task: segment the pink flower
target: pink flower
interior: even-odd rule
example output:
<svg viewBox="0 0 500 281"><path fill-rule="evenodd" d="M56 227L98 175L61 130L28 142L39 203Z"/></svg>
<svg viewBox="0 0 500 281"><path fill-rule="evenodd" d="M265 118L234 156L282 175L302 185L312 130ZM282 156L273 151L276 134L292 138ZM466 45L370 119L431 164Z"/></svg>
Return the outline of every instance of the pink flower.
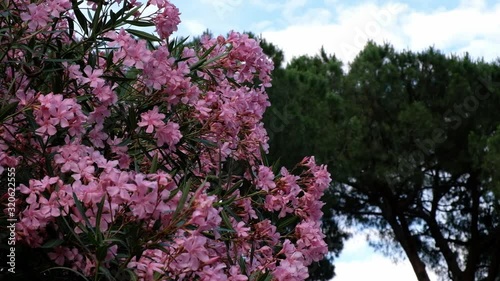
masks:
<svg viewBox="0 0 500 281"><path fill-rule="evenodd" d="M200 276L200 281L227 281L228 279L227 275L225 274L223 270L226 266L224 263L217 263L216 265L206 266L204 266L202 270L196 273Z"/></svg>
<svg viewBox="0 0 500 281"><path fill-rule="evenodd" d="M107 135L103 129L104 129L102 124L98 124L88 133L89 138L92 142L96 148L104 148L104 141L106 141L109 136Z"/></svg>
<svg viewBox="0 0 500 281"><path fill-rule="evenodd" d="M103 79L99 77L103 75L103 70L99 69L95 69L95 70L89 65L87 65L84 69L84 73L85 73L87 77L80 77L81 83L83 84L90 83L90 87L96 88L104 83L104 79Z"/></svg>
<svg viewBox="0 0 500 281"><path fill-rule="evenodd" d="M175 145L179 142L182 137L182 135L179 129L180 127L177 123L173 122L168 122L164 126L160 126L157 130L155 136L157 140L157 145L160 147L166 144L168 145L170 150L174 150L175 149Z"/></svg>
<svg viewBox="0 0 500 281"><path fill-rule="evenodd" d="M179 16L180 14L178 8L169 2L167 1L164 7L162 12L154 19L155 27L156 25L156 30L162 39L168 38L174 31L177 31L177 27L181 20Z"/></svg>
<svg viewBox="0 0 500 281"><path fill-rule="evenodd" d="M233 227L236 232L238 237L243 238L245 238L249 236L250 227L245 227L245 222L241 221L237 223L233 222Z"/></svg>
<svg viewBox="0 0 500 281"><path fill-rule="evenodd" d="M147 133L152 133L154 129L164 125L163 119L166 118L164 114L158 112L159 110L157 106L156 105L153 109L141 114L141 117L142 121L138 123L139 128L140 127L146 127L147 125L146 132Z"/></svg>
<svg viewBox="0 0 500 281"><path fill-rule="evenodd" d="M321 225L319 221L312 221L308 220L302 222L297 225L295 229L295 233L298 239L296 243L297 243L297 249L304 254L305 260L305 264L308 265L314 261L318 261L322 259L324 255L328 254L328 249L327 245L324 240L325 235L323 234L321 229Z"/></svg>
<svg viewBox="0 0 500 281"><path fill-rule="evenodd" d="M193 235L189 237L184 239L177 239L176 243L180 243L185 250L185 252L179 255L175 260L177 267L181 269L189 269L195 271L200 267L201 263L209 261L208 251L205 247L207 242L207 238L203 236L199 235Z"/></svg>
<svg viewBox="0 0 500 281"><path fill-rule="evenodd" d="M213 207L213 203L216 199L215 196L208 196L202 193L196 198L195 203L196 208L193 213L192 217L189 221L189 224L193 224L197 225L200 231L213 229L219 225L222 220L219 214L219 210Z"/></svg>
<svg viewBox="0 0 500 281"><path fill-rule="evenodd" d="M51 20L49 17L49 13L46 10L43 4L37 5L33 3L27 6L28 12L24 12L20 15L22 20L26 22L28 22L28 27L29 27L31 31L33 31L37 29L37 27L42 27L40 28L46 27Z"/></svg>
<svg viewBox="0 0 500 281"><path fill-rule="evenodd" d="M232 265L234 266L231 266L229 271L230 275L228 280L231 281L247 281L248 279L249 278L245 275L241 274L239 266Z"/></svg>
<svg viewBox="0 0 500 281"><path fill-rule="evenodd" d="M60 15L60 13L62 13L71 8L71 2L68 0L50 0L46 2L45 2L47 6L46 5L46 10L49 12L52 17L58 18Z"/></svg>
<svg viewBox="0 0 500 281"><path fill-rule="evenodd" d="M39 135L43 135L46 134L50 136L55 135L57 131L56 127L54 126L58 124L58 120L56 119L51 119L53 118L49 119L46 119L41 122L39 122L40 128L36 129L36 133Z"/></svg>
<svg viewBox="0 0 500 281"><path fill-rule="evenodd" d="M112 181L111 185L107 187L107 191L110 196L118 202L122 202L122 200L129 201L131 192L136 192L137 188L135 184L129 183L130 177L128 173L123 171L119 173L115 172L110 173L106 178ZM115 198L112 197L117 197Z"/></svg>
<svg viewBox="0 0 500 281"><path fill-rule="evenodd" d="M54 247L54 252L52 252L48 253L49 258L51 259L57 264L61 266L64 265L65 261L73 261L78 254L78 250L76 248L70 249L66 247L59 246L55 248Z"/></svg>
<svg viewBox="0 0 500 281"><path fill-rule="evenodd" d="M163 274L165 266L164 261L165 253L159 250L154 250L148 249L143 252L140 259L135 261L131 261L126 267L133 269L140 279L139 280L149 281L150 280L155 280L154 276L156 272L157 273Z"/></svg>
<svg viewBox="0 0 500 281"><path fill-rule="evenodd" d="M270 168L262 165L260 165L258 169L257 176L258 176L256 184L257 186L258 187L265 191L268 191L276 187L276 183L274 181L274 174Z"/></svg>

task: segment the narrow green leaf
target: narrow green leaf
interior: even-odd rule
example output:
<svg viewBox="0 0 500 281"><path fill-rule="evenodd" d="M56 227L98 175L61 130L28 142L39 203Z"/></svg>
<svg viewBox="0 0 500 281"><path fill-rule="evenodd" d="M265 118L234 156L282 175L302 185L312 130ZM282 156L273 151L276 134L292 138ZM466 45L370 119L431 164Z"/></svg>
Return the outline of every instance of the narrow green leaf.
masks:
<svg viewBox="0 0 500 281"><path fill-rule="evenodd" d="M154 26L154 23L152 21L148 21L130 20L125 20L124 22L131 25L141 27L145 27Z"/></svg>
<svg viewBox="0 0 500 281"><path fill-rule="evenodd" d="M106 276L106 279L111 281L116 280L111 273L107 268L103 266L99 266L99 272L100 272Z"/></svg>
<svg viewBox="0 0 500 281"><path fill-rule="evenodd" d="M159 154L157 152L153 158L152 163L150 170L150 173L156 173L156 172L158 169L158 158Z"/></svg>
<svg viewBox="0 0 500 281"><path fill-rule="evenodd" d="M263 144L259 144L259 148L261 157L264 165L267 166L269 166L269 163L267 158L266 153L262 145Z"/></svg>
<svg viewBox="0 0 500 281"><path fill-rule="evenodd" d="M246 266L246 262L244 258L242 257L244 256L240 256L240 259L239 257L238 261L240 268L240 272L244 274L246 274L247 271Z"/></svg>
<svg viewBox="0 0 500 281"><path fill-rule="evenodd" d="M86 35L88 35L88 21L84 15L81 11L78 4L77 0L72 0L73 9L73 13L74 13L81 28Z"/></svg>
<svg viewBox="0 0 500 281"><path fill-rule="evenodd" d="M44 273L49 271L58 270L63 270L70 271L75 274L82 278L86 281L89 281L86 276L79 272L73 269L66 267L52 267L54 268L50 268L43 271L40 273ZM74 281L78 281L80 280L76 280Z"/></svg>
<svg viewBox="0 0 500 281"><path fill-rule="evenodd" d="M69 38L73 38L74 30L74 23L73 19L72 19L69 17L65 17L68 23L68 25L69 33L68 31Z"/></svg>
<svg viewBox="0 0 500 281"><path fill-rule="evenodd" d="M175 211L173 215L173 217L177 217L177 216L181 211L184 207L185 204L187 200L188 195L190 191L192 182L191 181L189 178L184 184L184 185L182 189L182 194L178 204Z"/></svg>
<svg viewBox="0 0 500 281"><path fill-rule="evenodd" d="M134 107L130 107L129 110L128 115L128 119L130 131L135 131L138 125L137 124L137 119L136 112Z"/></svg>
<svg viewBox="0 0 500 281"><path fill-rule="evenodd" d="M299 221L300 220L298 216L292 216L280 221L277 226L278 230L280 230Z"/></svg>
<svg viewBox="0 0 500 281"><path fill-rule="evenodd" d="M16 110L19 102L14 102L0 108L0 122L2 122L10 115L14 113L15 113Z"/></svg>
<svg viewBox="0 0 500 281"><path fill-rule="evenodd" d="M145 40L152 41L160 41L162 40L154 35L147 33L143 31L132 29L126 29L126 31L133 35Z"/></svg>
<svg viewBox="0 0 500 281"><path fill-rule="evenodd" d="M40 248L49 249L54 248L60 245L65 241L61 239L52 239L43 244Z"/></svg>
<svg viewBox="0 0 500 281"><path fill-rule="evenodd" d="M200 59L204 59L207 58L210 53L214 50L217 45L215 43L214 45L205 51L201 57L200 55Z"/></svg>
<svg viewBox="0 0 500 281"><path fill-rule="evenodd" d="M206 61L206 58L202 59L200 59L194 64L190 66L190 70L192 71L197 69L201 67Z"/></svg>
<svg viewBox="0 0 500 281"><path fill-rule="evenodd" d="M96 236L98 244L101 244L103 234L102 236L102 234L100 228L102 216L103 209L106 196L103 196L100 202L97 204L98 210L96 217L96 227L95 225L96 231Z"/></svg>
<svg viewBox="0 0 500 281"><path fill-rule="evenodd" d="M81 215L85 222L88 228L92 230L93 232L91 224L87 216L86 215L83 207L80 200L77 198L76 193L73 192L73 198L76 206Z"/></svg>
<svg viewBox="0 0 500 281"><path fill-rule="evenodd" d="M235 231L233 227L232 226L229 216L227 214L224 209L220 212L222 218L224 222L227 227L228 228L233 231Z"/></svg>
<svg viewBox="0 0 500 281"><path fill-rule="evenodd" d="M215 148L219 147L218 146L215 142L203 139L195 138L196 139L192 139L195 141L203 144L208 147Z"/></svg>
<svg viewBox="0 0 500 281"><path fill-rule="evenodd" d="M130 78L119 76L103 75L100 77L108 80L112 82L130 82L135 80L134 78Z"/></svg>

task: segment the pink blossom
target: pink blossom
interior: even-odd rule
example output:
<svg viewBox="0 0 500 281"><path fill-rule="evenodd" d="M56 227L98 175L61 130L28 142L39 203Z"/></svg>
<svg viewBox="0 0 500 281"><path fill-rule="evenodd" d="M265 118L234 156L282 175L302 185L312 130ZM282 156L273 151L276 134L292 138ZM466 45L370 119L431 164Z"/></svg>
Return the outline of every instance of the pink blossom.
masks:
<svg viewBox="0 0 500 281"><path fill-rule="evenodd" d="M64 239L64 245L49 250L48 257L56 264L70 267L86 276L95 276L98 257L102 268L126 266L141 281L161 278L246 281L257 272L271 272L273 280L304 280L307 276L307 265L322 258L328 252L320 224L322 203L320 199L331 180L326 166L316 164L313 157L306 159L297 166L304 171L297 177L283 167L278 175L262 163L261 147L266 153L269 139L262 120L265 110L270 105L265 89L270 86L272 65L256 41L243 34L232 32L226 37L203 36L195 49L178 45L170 37L180 23L179 10L167 0L149 0L147 4L159 7L150 17L141 15L140 9L132 17L153 21L161 41L154 44L116 28L92 38L84 32L69 36L70 20L74 18L70 0L48 0L39 4L20 1L9 2L7 8L17 10L9 14L15 22L24 23L7 27L17 36L5 52L5 61L31 61L25 45L61 47L68 51L63 58L52 49L36 55L42 61L74 59L60 64L62 73L52 72L60 87L47 77L33 77L15 67L8 67L0 86L3 100L9 103L19 101L14 115L6 116L0 135L0 173L10 166L25 171L30 177L19 186L19 220L16 226L16 234L21 243L36 248L53 239ZM142 253L131 253L127 246L117 242L128 236L131 229L139 230ZM295 215L300 220L290 226L291 232L280 234L276 225ZM97 226L105 236L100 242L91 240ZM128 264L122 265L122 253L135 255ZM65 236L68 226L77 236L69 239ZM132 0L126 9L138 6L139 2ZM194 70L202 55L206 61ZM140 119L127 113L140 111ZM95 9L98 5L92 0L90 4ZM88 48L71 48L88 44ZM151 156L157 165L153 170ZM111 0L110 5L121 2Z"/></svg>
<svg viewBox="0 0 500 281"><path fill-rule="evenodd" d="M267 191L276 187L276 185L274 181L274 174L270 168L262 165L260 165L258 169L257 176L257 181L256 183L257 187L261 188L262 190Z"/></svg>
<svg viewBox="0 0 500 281"><path fill-rule="evenodd" d="M233 266L235 265L231 266L229 271L230 275L228 279L230 281L247 281L248 279L249 278L245 275L241 274L239 266Z"/></svg>
<svg viewBox="0 0 500 281"><path fill-rule="evenodd" d="M165 114L159 113L159 109L156 105L153 109L141 114L141 119L142 121L138 123L139 128L140 127L146 127L147 125L146 132L147 133L152 133L154 129L159 127L165 124L163 121L164 117L165 119Z"/></svg>
<svg viewBox="0 0 500 281"><path fill-rule="evenodd" d="M319 221L312 221L308 220L310 221L305 221L298 224L295 229L296 236L298 237L297 244L297 249L304 254L305 260L305 264L308 265L314 261L318 261L322 259L324 255L328 254L328 248L326 242L324 241L325 235L322 233L320 223Z"/></svg>
<svg viewBox="0 0 500 281"><path fill-rule="evenodd" d="M65 261L70 261L74 260L78 253L78 251L76 248L70 249L66 247L59 246L54 249L54 252L48 253L49 258L53 260L55 263L61 266L64 265Z"/></svg>
<svg viewBox="0 0 500 281"><path fill-rule="evenodd" d="M167 0L162 12L154 19L155 27L156 25L156 30L162 39L168 38L174 31L177 31L177 27L181 20L179 16L180 14L178 8L169 2Z"/></svg>
<svg viewBox="0 0 500 281"><path fill-rule="evenodd" d="M46 3L46 10L51 13L50 14L52 17L57 18L61 15L59 14L62 13L66 11L71 8L71 2L68 0L50 0L44 3Z"/></svg>
<svg viewBox="0 0 500 281"><path fill-rule="evenodd" d="M46 27L51 20L48 13L43 4L35 5L37 4L32 3L27 6L28 12L25 12L21 13L21 19L26 22L28 22L28 26L32 32L33 31L35 30L39 27L44 28L42 27Z"/></svg>
<svg viewBox="0 0 500 281"><path fill-rule="evenodd" d="M130 177L129 173L122 171L124 172L112 172L108 174L105 178L111 180L111 184L107 188L108 194L118 202L122 202L122 200L129 201L130 199L130 194L135 191L136 191L137 187L133 183L129 183Z"/></svg>
<svg viewBox="0 0 500 281"><path fill-rule="evenodd" d="M182 137L182 135L179 129L180 127L177 123L168 121L165 125L158 127L156 133L155 132L155 137L157 140L157 145L161 147L165 144L167 144L170 150L174 150L175 146L180 140Z"/></svg>
<svg viewBox="0 0 500 281"><path fill-rule="evenodd" d="M234 221L233 224L233 228L235 229L236 233L239 238L245 238L249 236L249 233L250 227L245 227L245 222L241 221L236 223Z"/></svg>
<svg viewBox="0 0 500 281"><path fill-rule="evenodd" d="M89 65L87 65L83 70L87 77L85 77L81 76L80 79L82 84L90 83L90 87L96 88L104 83L104 79L103 79L99 77L103 75L103 70L99 69L94 69Z"/></svg>
<svg viewBox="0 0 500 281"><path fill-rule="evenodd" d="M155 273L163 274L164 272L165 264L164 266L165 253L159 250L148 249L143 252L141 258L138 260L133 260L126 266L129 268L134 269L141 281L142 280L154 280Z"/></svg>

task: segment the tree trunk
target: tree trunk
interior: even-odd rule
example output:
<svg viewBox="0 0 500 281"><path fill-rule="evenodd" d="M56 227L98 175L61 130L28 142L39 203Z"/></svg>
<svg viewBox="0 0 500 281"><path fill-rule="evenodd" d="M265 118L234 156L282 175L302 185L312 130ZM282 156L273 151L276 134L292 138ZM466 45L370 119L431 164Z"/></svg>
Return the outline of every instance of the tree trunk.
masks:
<svg viewBox="0 0 500 281"><path fill-rule="evenodd" d="M418 254L418 249L414 239L415 239L411 234L410 230L405 218L403 216L399 216L396 212L397 208L393 207L398 205L394 202L393 198L389 198L385 197L386 201L385 204L381 204L380 208L381 208L383 215L389 223L391 227L394 232L396 240L399 242L406 254L411 264L416 276L419 281L430 281L429 277L424 264Z"/></svg>

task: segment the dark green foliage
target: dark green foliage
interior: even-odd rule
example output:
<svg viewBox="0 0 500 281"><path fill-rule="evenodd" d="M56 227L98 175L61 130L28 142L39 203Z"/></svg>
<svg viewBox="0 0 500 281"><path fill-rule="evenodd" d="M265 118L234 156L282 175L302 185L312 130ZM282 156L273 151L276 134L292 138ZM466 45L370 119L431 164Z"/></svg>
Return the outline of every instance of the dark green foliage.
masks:
<svg viewBox="0 0 500 281"><path fill-rule="evenodd" d="M268 112L266 123L271 136L271 155L286 165L298 161L302 155L315 155L318 160L329 165L334 183L326 198L324 227L332 227L333 236L340 235L332 216L343 214L350 220L379 230L383 241L376 246L386 254L404 253L408 257L419 280L428 280L428 270L435 270L444 280L496 280L500 275L500 233L499 202L494 191L500 189L500 117L498 110L500 106L500 64L473 60L469 57L446 56L433 48L417 53L408 51L396 52L392 46L369 43L351 64L348 73L343 74L340 62L322 52L320 56L295 58L286 68L275 72L273 87L269 92L272 105Z"/></svg>
<svg viewBox="0 0 500 281"><path fill-rule="evenodd" d="M280 166L291 167L309 155L315 155L320 164L328 162L332 154L331 142L337 141L338 135L333 133L335 122L331 121L338 119L342 111L340 93L343 76L342 69L342 63L334 57L328 56L322 49L320 55L315 57L302 57L296 58L285 68L275 67L273 74L273 85L268 91L271 104L264 117L264 123L270 137L270 158L272 162L279 161ZM323 209L325 216L324 232L331 256L311 265L309 269L310 276L309 280L330 280L334 275L333 258L338 255L343 247L343 241L347 238L347 234L338 228L334 215L332 204L336 201L328 199L322 199L327 202ZM283 57L282 51L262 39L261 46L273 60ZM275 65L280 66L281 62L277 64L275 60Z"/></svg>

